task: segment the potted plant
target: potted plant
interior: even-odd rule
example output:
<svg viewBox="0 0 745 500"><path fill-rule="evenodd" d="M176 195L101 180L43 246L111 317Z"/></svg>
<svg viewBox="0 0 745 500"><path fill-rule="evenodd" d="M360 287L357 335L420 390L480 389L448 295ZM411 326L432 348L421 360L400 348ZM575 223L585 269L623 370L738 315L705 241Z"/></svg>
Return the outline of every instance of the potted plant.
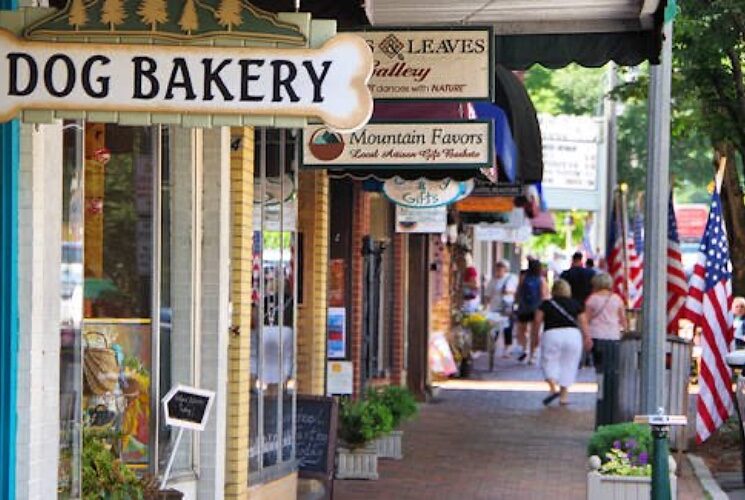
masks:
<svg viewBox="0 0 745 500"><path fill-rule="evenodd" d="M377 450L373 442L378 436L391 431L393 418L389 409L379 401L360 400L355 402L347 401L341 404L339 435L341 442L337 450L336 479L378 479L377 464Z"/></svg>
<svg viewBox="0 0 745 500"><path fill-rule="evenodd" d="M183 498L183 494L179 491L174 489L160 490L157 479L150 477L140 478L116 456L112 442L120 438L117 434L111 431L103 431L87 429L84 434L82 460L82 487L84 500L177 500Z"/></svg>
<svg viewBox="0 0 745 500"><path fill-rule="evenodd" d="M389 432L379 437L375 440L379 458L403 459L402 446L402 441L403 431L399 429L400 425L405 421L413 417L417 412L417 403L412 393L407 388L396 386L389 386L381 389L370 389L367 396L368 400L374 400L379 401L387 407L391 413L392 417L392 430Z"/></svg>
<svg viewBox="0 0 745 500"><path fill-rule="evenodd" d="M648 426L629 423L600 426L592 436L588 445L589 465L587 480L587 500L601 500L609 498L648 498L651 493L651 466L648 461L652 450L652 437ZM672 498L676 498L677 486L675 473L676 467L675 461L670 456L669 463Z"/></svg>
<svg viewBox="0 0 745 500"><path fill-rule="evenodd" d="M144 487L133 471L128 468L122 461L117 458L107 440L102 436L95 434L85 433L83 442L82 463L82 487L84 500L113 499L129 499L136 500L144 498Z"/></svg>
<svg viewBox="0 0 745 500"><path fill-rule="evenodd" d="M472 343L473 350L486 351L488 346L488 334L491 327L490 323L483 314L477 313L466 314L463 320L463 326L469 329L471 333Z"/></svg>

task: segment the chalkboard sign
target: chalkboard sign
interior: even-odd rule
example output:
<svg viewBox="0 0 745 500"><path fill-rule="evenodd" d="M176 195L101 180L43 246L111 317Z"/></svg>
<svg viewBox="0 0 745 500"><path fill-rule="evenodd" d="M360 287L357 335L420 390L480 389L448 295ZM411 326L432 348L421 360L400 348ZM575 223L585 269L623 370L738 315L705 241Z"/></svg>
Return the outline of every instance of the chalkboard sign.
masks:
<svg viewBox="0 0 745 500"><path fill-rule="evenodd" d="M296 455L299 465L299 473L300 477L326 480L331 482L333 477L337 430L338 404L335 399L328 397L297 395L296 427Z"/></svg>
<svg viewBox="0 0 745 500"><path fill-rule="evenodd" d="M163 399L165 421L167 425L201 431L205 428L215 393L207 390L179 385L170 390Z"/></svg>

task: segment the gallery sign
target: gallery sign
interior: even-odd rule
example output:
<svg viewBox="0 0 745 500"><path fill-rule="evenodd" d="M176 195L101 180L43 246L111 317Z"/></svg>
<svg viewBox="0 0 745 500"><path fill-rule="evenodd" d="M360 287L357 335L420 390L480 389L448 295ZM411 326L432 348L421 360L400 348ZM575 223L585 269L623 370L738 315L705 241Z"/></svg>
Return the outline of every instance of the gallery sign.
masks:
<svg viewBox="0 0 745 500"><path fill-rule="evenodd" d="M306 127L304 132L303 165L308 167L345 168L424 168L473 169L493 166L493 143L492 122L482 120L465 122L374 122L357 131L349 133L339 133L319 125Z"/></svg>
<svg viewBox="0 0 745 500"><path fill-rule="evenodd" d="M440 180L431 180L423 178L416 180L406 180L399 177L395 177L385 181L383 185L383 193L395 204L411 208L430 208L449 205L469 195L474 185L473 180L459 182L448 178Z"/></svg>
<svg viewBox="0 0 745 500"><path fill-rule="evenodd" d="M291 49L205 46L179 46L42 42L23 40L4 30L0 30L0 75L7 75L0 79L0 122L13 118L19 111L31 109L85 111L158 112L242 115L270 115L320 118L328 126L339 131L351 131L362 127L370 118L373 103L367 84L372 67L372 54L363 39L353 34L339 34L317 49L295 48Z"/></svg>
<svg viewBox="0 0 745 500"><path fill-rule="evenodd" d="M489 27L458 28L457 29L427 28L389 28L373 29L360 32L373 52L374 60L373 76L370 81L370 88L375 99L400 100L425 99L430 100L492 100L494 76L493 67L493 32Z"/></svg>

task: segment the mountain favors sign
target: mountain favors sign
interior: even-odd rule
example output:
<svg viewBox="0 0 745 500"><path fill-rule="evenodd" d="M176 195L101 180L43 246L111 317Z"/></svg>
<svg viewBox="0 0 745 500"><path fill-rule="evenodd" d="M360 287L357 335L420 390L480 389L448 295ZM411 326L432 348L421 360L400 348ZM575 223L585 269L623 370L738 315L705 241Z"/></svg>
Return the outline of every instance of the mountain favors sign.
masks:
<svg viewBox="0 0 745 500"><path fill-rule="evenodd" d="M7 75L0 79L0 122L11 119L21 110L118 111L266 115L319 118L331 128L342 132L357 130L367 122L372 112L372 98L367 86L372 69L372 55L365 41L357 35L343 34L335 36L318 49L297 48L281 49L272 48L75 43L31 41L23 40L4 30L0 30L0 75Z"/></svg>

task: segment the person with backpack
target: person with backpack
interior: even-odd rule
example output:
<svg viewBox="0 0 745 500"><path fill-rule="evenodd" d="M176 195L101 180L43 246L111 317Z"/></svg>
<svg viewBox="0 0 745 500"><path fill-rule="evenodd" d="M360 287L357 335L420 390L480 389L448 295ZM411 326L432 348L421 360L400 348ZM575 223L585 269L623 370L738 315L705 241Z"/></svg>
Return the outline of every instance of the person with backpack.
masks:
<svg viewBox="0 0 745 500"><path fill-rule="evenodd" d="M524 361L527 357L529 365L534 363L539 340L539 328L535 327L534 322L535 314L543 300L549 296L547 283L542 274L542 266L539 260L532 259L528 260L528 268L521 277L516 296L517 308L516 312L517 320L516 336L522 351L518 358L519 361Z"/></svg>

